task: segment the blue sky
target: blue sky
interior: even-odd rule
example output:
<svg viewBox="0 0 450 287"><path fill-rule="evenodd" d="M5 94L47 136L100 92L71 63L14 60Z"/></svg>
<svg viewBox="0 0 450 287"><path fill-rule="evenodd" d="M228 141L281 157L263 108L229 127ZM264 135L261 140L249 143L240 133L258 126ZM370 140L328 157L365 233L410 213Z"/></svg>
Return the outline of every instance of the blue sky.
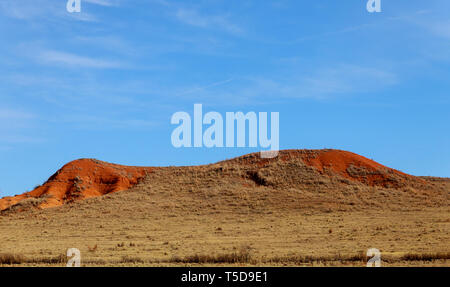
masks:
<svg viewBox="0 0 450 287"><path fill-rule="evenodd" d="M334 148L352 151L394 168L416 175L450 176L450 80L450 0L382 0L382 14L366 12L366 0L279 1L217 0L175 1L163 0L132 1L120 0L82 0L82 12L70 14L66 11L66 0L0 0L0 196L19 194L43 182L66 162L79 158L94 158L122 164L151 166L204 164L256 151L250 148L192 149L175 149L171 143L171 133L175 127L169 123L172 114L178 111L193 112L194 103L202 103L204 111L280 112L280 148Z"/></svg>

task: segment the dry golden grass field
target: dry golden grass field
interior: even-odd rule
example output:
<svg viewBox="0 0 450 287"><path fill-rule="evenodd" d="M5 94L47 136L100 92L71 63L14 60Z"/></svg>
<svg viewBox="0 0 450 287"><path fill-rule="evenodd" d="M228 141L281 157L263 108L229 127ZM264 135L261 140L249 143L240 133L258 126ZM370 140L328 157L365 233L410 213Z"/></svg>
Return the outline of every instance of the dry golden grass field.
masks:
<svg viewBox="0 0 450 287"><path fill-rule="evenodd" d="M81 266L366 266L366 250L373 247L381 250L382 266L450 266L450 179L414 177L377 165L366 159L355 155L331 151L284 151L275 159L263 160L256 154L205 166L155 168L129 189L90 198L79 198L51 208L43 208L39 206L55 195L49 193L32 200L27 199L2 210L0 217L0 266L65 266L67 261L66 252L67 248L78 248L81 252Z"/></svg>

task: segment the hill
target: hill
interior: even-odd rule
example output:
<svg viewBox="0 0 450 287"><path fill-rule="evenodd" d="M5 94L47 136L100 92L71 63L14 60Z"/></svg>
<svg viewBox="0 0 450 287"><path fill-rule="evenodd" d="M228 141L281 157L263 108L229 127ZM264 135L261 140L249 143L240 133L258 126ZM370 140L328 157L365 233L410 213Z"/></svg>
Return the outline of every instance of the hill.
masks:
<svg viewBox="0 0 450 287"><path fill-rule="evenodd" d="M416 188L423 196L434 195L428 199L433 202L440 200L439 194L432 193L434 185L421 178L408 175L399 171L384 166L374 161L353 153L339 150L288 150L280 152L278 158L270 159L262 159L256 154L252 154L210 165L194 167L170 167L166 168L148 167L133 167L113 164L93 159L82 159L73 161L65 165L53 175L42 185L29 192L13 197L0 198L0 211L9 210L21 210L29 208L46 208L58 206L85 199L129 189L156 171L165 175L159 184L173 183L183 181L184 187L197 188L204 188L204 186L195 186L189 174L196 173L195 180L205 182L222 182L221 186L231 185L237 188L264 187L276 190L282 188L301 188L310 192L329 189L333 198L352 185L354 190L374 187L388 189ZM235 186L238 181L241 186ZM345 201L350 201L348 196Z"/></svg>
<svg viewBox="0 0 450 287"><path fill-rule="evenodd" d="M80 248L84 265L94 266L217 265L349 265L364 266L366 261L364 253L368 248L376 247L382 251L383 265L433 265L448 266L450 257L448 243L450 239L450 180L445 178L415 177L384 166L354 153L336 150L286 150L273 159L261 159L258 154L251 154L209 165L180 167L127 167L89 159L78 160L65 165L45 183L31 192L19 196L1 199L0 227L1 233L0 266L2 253L19 258L16 262L23 265L63 265L67 248Z"/></svg>

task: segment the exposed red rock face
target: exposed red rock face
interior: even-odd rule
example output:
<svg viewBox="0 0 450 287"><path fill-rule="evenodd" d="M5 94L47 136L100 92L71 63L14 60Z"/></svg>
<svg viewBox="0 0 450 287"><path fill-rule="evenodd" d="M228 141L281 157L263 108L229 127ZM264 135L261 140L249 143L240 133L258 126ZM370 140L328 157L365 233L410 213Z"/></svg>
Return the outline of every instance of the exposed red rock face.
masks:
<svg viewBox="0 0 450 287"><path fill-rule="evenodd" d="M20 202L29 199L41 199L45 198L42 203L35 200L34 203L37 207L45 208L57 206L77 200L95 197L118 191L126 190L136 184L147 174L151 172L155 168L147 167L132 167L113 164L92 159L79 159L71 162L62 167L59 171L52 175L46 183L30 192L20 195L12 197L7 197L0 199L0 210L3 210Z"/></svg>
<svg viewBox="0 0 450 287"><path fill-rule="evenodd" d="M416 178L402 172L389 168L357 154L345 151L337 150L325 150L314 153L302 155L302 158L305 163L315 168L322 173L326 172L326 169L338 174L341 176L351 180L355 180L370 186L379 186L388 187L396 184L393 182L403 181Z"/></svg>
<svg viewBox="0 0 450 287"><path fill-rule="evenodd" d="M311 167L319 173L323 175L327 175L331 177L335 176L339 176L352 181L356 181L368 186L393 187L398 187L407 183L417 182L424 183L424 181L418 177L412 176L391 168L389 168L374 161L354 153L347 151L328 149L322 150L288 150L280 151L278 157L271 159L262 159L256 156L251 155L247 155L237 158L240 164L251 165L259 168L263 168L275 162L280 161L287 162L294 160L301 159L306 165Z"/></svg>

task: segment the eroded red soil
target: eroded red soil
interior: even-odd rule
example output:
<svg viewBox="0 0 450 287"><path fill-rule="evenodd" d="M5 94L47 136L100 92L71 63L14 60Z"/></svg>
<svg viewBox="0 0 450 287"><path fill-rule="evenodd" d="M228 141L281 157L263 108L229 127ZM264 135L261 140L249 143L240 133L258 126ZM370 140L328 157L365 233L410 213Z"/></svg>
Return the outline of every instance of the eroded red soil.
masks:
<svg viewBox="0 0 450 287"><path fill-rule="evenodd" d="M62 167L58 172L51 176L47 182L32 191L13 197L7 197L0 199L0 210L3 210L24 200L32 198L46 198L46 200L38 204L39 207L44 208L57 206L77 200L100 196L110 193L128 189L139 182L146 174L151 173L154 168L148 167L134 167L118 165L91 159L79 159L71 162Z"/></svg>

